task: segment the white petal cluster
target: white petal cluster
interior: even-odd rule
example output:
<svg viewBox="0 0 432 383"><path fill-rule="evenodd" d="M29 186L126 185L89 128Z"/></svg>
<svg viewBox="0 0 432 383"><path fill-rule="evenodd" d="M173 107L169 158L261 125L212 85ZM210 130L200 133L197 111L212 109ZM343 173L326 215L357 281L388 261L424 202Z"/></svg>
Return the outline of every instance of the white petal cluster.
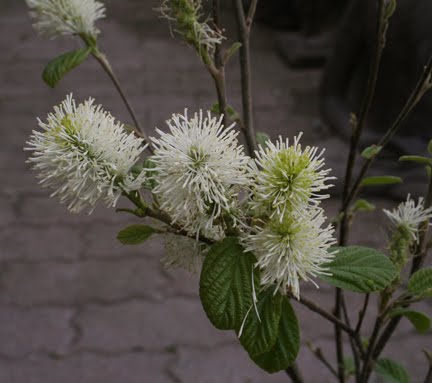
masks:
<svg viewBox="0 0 432 383"><path fill-rule="evenodd" d="M327 176L332 169L324 169L324 160L323 156L324 150L318 153L318 148L307 146L303 149L299 141L303 133L299 133L291 146L288 139L284 142L281 136L275 144L269 141L266 147L261 147L256 153L258 166L255 172L255 182L253 188L252 206L261 211L265 211L271 218L277 217L282 222L286 214L290 214L294 211L301 214L308 206L318 206L321 200L329 197L329 195L320 193L333 185L325 183L335 178Z"/></svg>
<svg viewBox="0 0 432 383"><path fill-rule="evenodd" d="M181 35L185 40L185 41L193 46L199 51L202 49L206 49L209 53L213 53L217 45L222 43L224 37L220 32L216 30L209 24L209 20L202 20L203 16L202 11L202 4L201 0L164 0L159 10L164 18L165 18L171 22L175 23L176 27L175 31Z"/></svg>
<svg viewBox="0 0 432 383"><path fill-rule="evenodd" d="M298 298L300 293L299 280L309 281L318 274L325 273L325 263L331 261L335 254L328 251L329 247L336 243L333 236L334 230L331 225L322 228L326 220L322 209L309 209L302 215L286 216L282 222L274 220L261 227L257 227L246 239L246 250L254 252L258 260L257 265L261 270L261 285L283 291L283 293L290 291Z"/></svg>
<svg viewBox="0 0 432 383"><path fill-rule="evenodd" d="M399 204L397 208L391 211L384 209L384 212L396 228L401 227L408 231L414 240L418 242L419 236L419 228L421 223L432 220L432 207L425 209L424 205L425 201L421 196L416 204L409 194L406 201Z"/></svg>
<svg viewBox="0 0 432 383"><path fill-rule="evenodd" d="M299 284L301 280L309 281L318 274L325 273L325 264L333 258L335 253L327 250L335 243L333 226L324 226L326 218L320 204L321 200L329 196L321 192L332 186L326 183L334 177L329 177L330 169L324 169L323 151L319 152L316 147L302 147L300 143L301 134L293 139L291 146L288 140L284 141L280 136L276 144L269 142L256 153L256 163L253 172L254 176L251 190L250 205L256 216L260 217L243 237L247 250L254 252L258 260L257 265L261 270L261 284L266 288L273 288L284 293L290 291L298 298L300 293Z"/></svg>
<svg viewBox="0 0 432 383"><path fill-rule="evenodd" d="M34 165L43 186L54 190L51 196L57 196L61 202L67 204L69 210L75 213L87 209L91 212L100 199L110 207L114 206L122 192L128 192L138 190L146 179L145 172L141 171L138 175L132 175L131 169L139 159L144 149L143 140L125 132L123 125L117 121L100 106L93 105L94 100L90 99L77 106L71 94L60 106L54 108L54 113L49 114L46 122L38 121L42 131L34 131L25 149L33 152L28 161Z"/></svg>
<svg viewBox="0 0 432 383"><path fill-rule="evenodd" d="M166 133L157 128L160 138L153 138L155 153L152 159L155 165L155 179L157 186L153 189L163 210L170 214L174 222L180 225L191 233L197 235L201 232L213 238L222 238L224 230L224 220L228 218L235 220L235 212L237 208L240 188L248 185L250 176L249 171L250 158L243 154L243 147L238 145L237 134L231 127L225 128L222 124L222 118L212 117L209 111L205 117L202 111L189 118L186 109L184 114L175 114L167 122L170 131Z"/></svg>
<svg viewBox="0 0 432 383"><path fill-rule="evenodd" d="M168 269L181 268L193 273L197 272L201 269L204 259L202 244L189 237L174 235L176 234L167 234L165 237L165 249L164 256L161 260L162 265Z"/></svg>
<svg viewBox="0 0 432 383"><path fill-rule="evenodd" d="M99 31L95 26L95 22L99 19L105 17L105 7L103 3L95 0L25 0L30 10L30 14L34 22L34 27L41 35L52 38L65 35L70 35L81 34L89 36L96 37Z"/></svg>

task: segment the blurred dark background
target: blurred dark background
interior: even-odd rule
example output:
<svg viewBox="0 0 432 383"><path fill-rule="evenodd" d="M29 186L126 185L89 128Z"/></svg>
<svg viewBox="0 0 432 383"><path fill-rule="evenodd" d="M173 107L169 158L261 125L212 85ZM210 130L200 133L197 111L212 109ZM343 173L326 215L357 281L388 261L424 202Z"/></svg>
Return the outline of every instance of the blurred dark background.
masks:
<svg viewBox="0 0 432 383"><path fill-rule="evenodd" d="M289 381L285 374L267 375L252 364L232 334L214 330L202 310L198 297L197 277L179 270L165 271L159 261L163 253L163 245L157 238L140 247L121 247L115 240L117 232L135 219L98 208L93 215L71 215L37 185L22 149L38 118L42 118L70 92L79 100L92 96L126 124L130 119L114 88L94 61L90 60L67 76L54 91L41 81L42 70L50 59L79 45L76 39L45 40L37 36L32 27L23 1L0 0L0 164L3 183L0 192L0 383L117 383L121 382L276 383ZM327 148L327 163L339 180L332 199L324 204L330 218L338 213L340 184L347 152L348 113L358 110L364 87L370 53L373 46L374 12L373 1L261 0L252 39L253 81L256 128L275 138L280 134L291 137L303 130L305 143ZM147 131L162 126L172 113L210 107L217 99L210 77L192 50L170 35L167 23L153 11L159 2L135 0L111 0L106 2L108 17L97 25L103 30L99 40ZM401 0L391 26L375 104L368 122L364 145L373 142L388 127L416 82L431 50L431 1ZM389 189L376 189L372 200L377 206L377 212L362 215L353 228L352 243L385 247L386 232L381 207L391 208L411 190L418 195L424 192L426 179L423 172L402 167L394 161L402 153L424 151L430 135L430 100L429 96L420 105L404 129L403 136L374 168L373 173L400 175L407 179L403 185ZM405 320L383 355L399 360L410 371L413 382L420 382L426 371L426 362L420 350L431 343L430 333L419 337ZM332 326L296 304L301 321L303 343L310 341L321 347L330 360L334 361ZM304 346L297 360L308 382L332 382L332 377ZM228 102L240 110L240 79L236 58L227 67ZM302 286L304 293L330 310L333 302L332 290L324 285L319 291L310 284ZM224 1L223 21L231 42L235 41L235 27L230 2ZM361 300L360 295L352 294L348 299L355 319ZM431 312L430 302L420 304L422 311Z"/></svg>

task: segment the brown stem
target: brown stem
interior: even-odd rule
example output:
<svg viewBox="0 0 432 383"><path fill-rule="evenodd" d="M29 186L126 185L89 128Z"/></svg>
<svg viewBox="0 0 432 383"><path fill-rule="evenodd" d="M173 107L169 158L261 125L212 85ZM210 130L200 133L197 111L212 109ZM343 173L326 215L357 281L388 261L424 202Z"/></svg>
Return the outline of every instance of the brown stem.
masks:
<svg viewBox="0 0 432 383"><path fill-rule="evenodd" d="M221 48L220 44L216 44L214 58L215 67L216 71L209 70L211 74L214 81L217 93L218 103L220 112L222 116L222 122L225 127L227 126L227 99L226 92L225 71L224 64L222 58ZM220 0L213 0L213 22L215 27L219 32L221 29L220 4Z"/></svg>
<svg viewBox="0 0 432 383"><path fill-rule="evenodd" d="M337 362L338 375L340 383L345 383L345 372L343 362L344 357L343 344L343 338L342 334L341 327L336 324L334 329L335 329L336 352ZM334 312L336 319L337 317L339 321L341 317L341 307L343 296L342 290L340 288L336 288L335 307Z"/></svg>
<svg viewBox="0 0 432 383"><path fill-rule="evenodd" d="M303 383L303 379L296 363L295 362L292 366L288 367L285 371L287 374L291 379L293 383Z"/></svg>
<svg viewBox="0 0 432 383"><path fill-rule="evenodd" d="M320 307L312 301L304 297L300 297L297 301L303 305L307 307L312 311L320 315L326 319L333 323L339 327L348 334L352 336L355 334L354 330L351 328L338 318ZM288 294L290 298L296 298L292 294Z"/></svg>
<svg viewBox="0 0 432 383"><path fill-rule="evenodd" d="M414 257L410 273L412 275L421 268L423 261L426 256L427 252L427 248L425 245L429 226L428 222L424 222L422 225L423 230L421 230L419 238L419 242L414 253ZM390 319L389 323L387 325L383 331L378 341L373 355L374 359L377 359L383 350L396 329L402 317L398 316ZM425 203L425 208L432 207L432 176L429 181L429 185ZM409 307L410 303L409 298L402 301L405 303L401 306L405 307Z"/></svg>
<svg viewBox="0 0 432 383"><path fill-rule="evenodd" d="M422 97L430 88L430 78L432 71L432 55L431 55L426 66L423 74L409 98L403 109L398 116L396 120L388 131L383 136L377 146L384 148L406 120L409 114L418 103ZM370 168L377 156L365 161L343 206L342 211L346 211L349 205L356 196L359 191L362 180Z"/></svg>
<svg viewBox="0 0 432 383"><path fill-rule="evenodd" d="M254 157L254 151L257 150L257 144L253 121L253 107L252 94L251 75L250 52L250 33L252 20L247 21L245 17L242 0L233 0L235 8L239 35L239 39L241 44L240 51L241 82L242 86L242 100L244 131L249 154Z"/></svg>
<svg viewBox="0 0 432 383"><path fill-rule="evenodd" d="M325 357L322 352L320 348L315 348L312 344L308 343L308 347L314 356L323 363L332 374L337 378L338 378L338 374L336 370L331 364Z"/></svg>
<svg viewBox="0 0 432 383"><path fill-rule="evenodd" d="M370 338L369 343L364 360L363 370L361 374L360 383L367 383L373 364L373 352L379 333L381 326L383 321L381 312L376 319L374 327L373 332Z"/></svg>
<svg viewBox="0 0 432 383"><path fill-rule="evenodd" d="M148 145L148 149L153 155L153 148L151 142L148 137L145 133L140 124L131 105L128 100L118 80L113 71L111 66L108 61L105 55L95 48L92 52L92 54L110 78L115 86L129 113L133 121L134 125L134 129L137 136L143 138Z"/></svg>

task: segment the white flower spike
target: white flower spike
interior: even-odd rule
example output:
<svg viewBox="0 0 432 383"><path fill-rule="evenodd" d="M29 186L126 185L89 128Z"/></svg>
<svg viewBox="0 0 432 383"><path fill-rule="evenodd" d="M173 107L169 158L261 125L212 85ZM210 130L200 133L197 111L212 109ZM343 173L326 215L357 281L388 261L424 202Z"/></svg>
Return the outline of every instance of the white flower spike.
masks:
<svg viewBox="0 0 432 383"><path fill-rule="evenodd" d="M95 38L100 31L95 26L95 22L100 19L105 17L105 7L103 3L95 0L25 0L30 10L30 14L34 22L35 29L42 35L51 38L67 35L78 35L83 34Z"/></svg>
<svg viewBox="0 0 432 383"><path fill-rule="evenodd" d="M156 128L160 138L152 138L155 148L155 153L151 160L155 163L155 180L157 184L153 191L157 196L162 208L171 216L174 222L179 224L191 233L198 235L201 231L213 238L220 238L223 233L221 222L226 216L235 219L234 212L237 207L240 187L249 185L250 174L249 170L250 158L243 154L243 147L239 145L237 140L238 132L234 131L231 126L226 129L222 124L222 118L217 119L208 112L205 118L202 111L189 118L186 109L184 114L174 114L171 120L167 121L169 132L165 133ZM215 223L218 218L219 222Z"/></svg>
<svg viewBox="0 0 432 383"><path fill-rule="evenodd" d="M301 132L294 140L291 146L288 139L284 142L281 136L275 144L268 142L266 147L261 147L256 153L258 167L255 168L255 182L253 189L251 206L260 210L267 211L271 219L276 217L281 223L285 216L293 211L301 215L303 210L310 206L318 206L321 200L329 197L329 195L319 193L333 186L325 182L335 178L327 176L332 169L324 169L323 150L318 153L318 148L307 146L303 149L299 142L302 135Z"/></svg>
<svg viewBox="0 0 432 383"><path fill-rule="evenodd" d="M330 225L322 227L326 219L321 208L315 208L304 211L302 215L295 214L285 217L281 223L277 218L261 227L256 227L254 232L245 237L246 250L254 253L258 257L257 265L261 270L261 284L267 288L275 287L275 292L279 290L283 293L290 291L299 299L300 293L299 280L311 281L311 278L326 272L325 264L331 261L336 253L327 251L336 241L333 236L334 228Z"/></svg>
<svg viewBox="0 0 432 383"><path fill-rule="evenodd" d="M91 213L97 203L100 199L111 208L115 205L122 192L129 192L140 189L146 178L144 170L137 175L131 175L131 169L139 159L144 149L143 140L125 132L123 125L117 121L100 106L92 105L95 100L91 99L77 106L71 94L61 105L54 108L54 113L49 114L46 123L38 120L42 131L34 131L25 149L33 152L28 161L34 165L43 186L54 190L51 196L57 196L61 203L67 204L70 211L76 213L88 208Z"/></svg>
<svg viewBox="0 0 432 383"><path fill-rule="evenodd" d="M396 228L401 227L405 228L410 234L415 241L419 241L419 227L422 222L429 221L432 219L432 207L425 209L424 204L424 200L421 196L416 204L409 194L406 201L399 204L397 208L391 211L384 209L384 212Z"/></svg>

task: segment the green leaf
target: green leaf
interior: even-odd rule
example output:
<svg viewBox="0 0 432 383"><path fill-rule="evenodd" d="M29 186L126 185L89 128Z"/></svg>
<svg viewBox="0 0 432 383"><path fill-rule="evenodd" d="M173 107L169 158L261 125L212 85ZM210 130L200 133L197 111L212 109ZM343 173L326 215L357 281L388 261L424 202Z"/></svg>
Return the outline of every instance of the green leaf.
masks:
<svg viewBox="0 0 432 383"><path fill-rule="evenodd" d="M281 314L276 342L270 350L262 354L252 357L252 359L256 364L269 373L273 373L284 370L292 364L295 360L299 351L300 345L300 333L298 321L294 311L287 297L282 298Z"/></svg>
<svg viewBox="0 0 432 383"><path fill-rule="evenodd" d="M122 244L129 245L134 245L139 244L145 241L153 234L160 231L150 226L137 224L129 226L122 230L118 233L117 238Z"/></svg>
<svg viewBox="0 0 432 383"><path fill-rule="evenodd" d="M382 290L390 284L398 275L396 268L387 256L377 250L365 247L357 246L337 248L338 252L332 262L328 263L326 266L330 275L319 274L320 279L340 288L356 292L368 293Z"/></svg>
<svg viewBox="0 0 432 383"><path fill-rule="evenodd" d="M270 136L267 134L263 132L257 132L256 135L257 143L263 147L264 149L267 145L267 141L270 141Z"/></svg>
<svg viewBox="0 0 432 383"><path fill-rule="evenodd" d="M410 383L410 380L408 374L405 369L402 365L390 359L383 358L378 360L375 364L374 368L375 372L384 378L386 382L391 383Z"/></svg>
<svg viewBox="0 0 432 383"><path fill-rule="evenodd" d="M364 178L361 183L360 186L374 186L385 185L398 184L402 183L402 179L400 177L392 176L372 176L370 177Z"/></svg>
<svg viewBox="0 0 432 383"><path fill-rule="evenodd" d="M345 357L343 361L345 372L347 377L348 377L355 374L356 369L354 359L351 357Z"/></svg>
<svg viewBox="0 0 432 383"><path fill-rule="evenodd" d="M430 140L428 146L428 150L429 154L431 154L432 156L432 140Z"/></svg>
<svg viewBox="0 0 432 383"><path fill-rule="evenodd" d="M375 210L375 205L371 203L364 199L360 199L356 201L353 208L354 211L367 212L371 212Z"/></svg>
<svg viewBox="0 0 432 383"><path fill-rule="evenodd" d="M258 270L254 268L256 260L253 254L249 252L245 253L243 248L235 237L227 237L224 240L213 245L205 258L200 278L200 296L203 307L209 319L216 328L221 329L230 329L239 330L248 310L253 306L253 298L252 275L255 290L259 288L259 279Z"/></svg>
<svg viewBox="0 0 432 383"><path fill-rule="evenodd" d="M54 88L61 79L70 71L84 62L91 52L91 48L82 48L63 54L49 62L45 68L42 75L43 79L50 87Z"/></svg>
<svg viewBox="0 0 432 383"><path fill-rule="evenodd" d="M412 275L408 283L408 291L414 295L424 297L432 297L432 268L425 268L418 271Z"/></svg>
<svg viewBox="0 0 432 383"><path fill-rule="evenodd" d="M230 48L226 51L223 58L223 62L226 63L227 63L232 56L237 52L242 45L240 42L235 42L237 43L232 44Z"/></svg>
<svg viewBox="0 0 432 383"><path fill-rule="evenodd" d="M240 336L240 342L252 359L257 356L265 353L271 350L275 346L279 331L279 324L281 316L282 302L282 295L278 292L275 296L272 288L258 294L257 310L259 314L259 319L254 309L250 311L245 320L243 330Z"/></svg>
<svg viewBox="0 0 432 383"><path fill-rule="evenodd" d="M365 148L361 154L362 157L366 159L371 159L378 155L382 149L382 146L374 145L368 146L370 147Z"/></svg>
<svg viewBox="0 0 432 383"><path fill-rule="evenodd" d="M426 314L413 310L402 308L397 308L392 310L389 314L390 317L403 316L407 318L414 326L418 332L423 333L427 332L430 328L431 324L431 320Z"/></svg>
<svg viewBox="0 0 432 383"><path fill-rule="evenodd" d="M427 157L412 155L407 155L405 156L401 156L399 159L399 161L408 162L414 162L423 165L432 165L432 159Z"/></svg>

